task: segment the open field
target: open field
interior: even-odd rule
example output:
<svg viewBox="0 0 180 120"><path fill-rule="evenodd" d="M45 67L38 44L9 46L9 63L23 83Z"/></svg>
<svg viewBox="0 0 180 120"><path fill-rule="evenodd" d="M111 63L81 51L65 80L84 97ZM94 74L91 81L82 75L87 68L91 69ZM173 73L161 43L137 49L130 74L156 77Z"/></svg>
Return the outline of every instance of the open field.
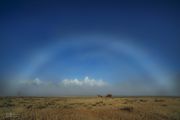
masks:
<svg viewBox="0 0 180 120"><path fill-rule="evenodd" d="M0 97L0 119L5 120L5 119L9 120L67 120L180 120L180 97L124 97L108 98L86 97Z"/></svg>

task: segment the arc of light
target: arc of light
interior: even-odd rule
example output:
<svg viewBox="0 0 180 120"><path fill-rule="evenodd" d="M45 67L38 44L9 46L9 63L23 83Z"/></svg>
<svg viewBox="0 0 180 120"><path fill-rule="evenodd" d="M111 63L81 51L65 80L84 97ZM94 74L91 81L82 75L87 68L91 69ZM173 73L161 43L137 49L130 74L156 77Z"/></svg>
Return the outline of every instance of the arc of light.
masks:
<svg viewBox="0 0 180 120"><path fill-rule="evenodd" d="M94 43L100 45L100 46L105 45L107 46L104 46L110 50L118 52L122 52L128 55L129 56L133 57L136 61L140 63L154 80L156 80L159 85L165 86L167 87L168 82L169 78L160 76L161 75L166 74L163 69L152 61L144 51L134 47L132 44L128 44L123 42L118 41L113 42L110 44L105 44L108 43L108 39L99 42L91 40L90 43ZM64 42L57 43L48 48L44 50L39 52L39 53L32 57L30 64L23 73L23 75L19 76L19 79L29 78L29 77L46 63L52 59L55 56L64 48L59 47L61 46L65 46L71 44L73 43L71 42L77 42L75 41L71 41L62 43ZM82 40L77 41L84 44L88 44ZM72 37L68 39L78 39ZM98 38L99 39L105 39L103 38ZM78 45L78 43L74 43L77 45ZM95 40L97 40L97 38L96 37ZM94 39L94 38L90 38L93 39ZM162 82L165 81L167 82Z"/></svg>

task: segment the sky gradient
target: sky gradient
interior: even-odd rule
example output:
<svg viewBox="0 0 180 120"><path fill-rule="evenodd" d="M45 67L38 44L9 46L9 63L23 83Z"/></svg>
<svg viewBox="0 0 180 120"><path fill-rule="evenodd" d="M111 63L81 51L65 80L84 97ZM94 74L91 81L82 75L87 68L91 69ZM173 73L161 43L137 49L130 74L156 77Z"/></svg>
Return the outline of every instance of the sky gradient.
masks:
<svg viewBox="0 0 180 120"><path fill-rule="evenodd" d="M180 56L179 52L180 36L180 3L176 1L123 1L45 1L1 1L0 8L0 53L1 59L0 66L0 96L20 95L31 96L57 96L80 95L91 95L112 93L114 95L161 95L180 96Z"/></svg>

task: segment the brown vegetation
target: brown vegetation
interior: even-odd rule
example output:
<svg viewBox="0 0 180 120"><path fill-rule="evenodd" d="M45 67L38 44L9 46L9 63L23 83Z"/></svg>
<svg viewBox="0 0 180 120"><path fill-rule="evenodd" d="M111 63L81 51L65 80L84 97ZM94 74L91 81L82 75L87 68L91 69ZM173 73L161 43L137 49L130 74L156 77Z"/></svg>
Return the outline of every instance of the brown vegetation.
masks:
<svg viewBox="0 0 180 120"><path fill-rule="evenodd" d="M77 120L180 120L180 98L160 97L125 97L120 98L114 97L113 99L109 99L103 98L99 99L95 97L63 97L59 98L55 97L0 97L0 120L12 119L19 120Z"/></svg>

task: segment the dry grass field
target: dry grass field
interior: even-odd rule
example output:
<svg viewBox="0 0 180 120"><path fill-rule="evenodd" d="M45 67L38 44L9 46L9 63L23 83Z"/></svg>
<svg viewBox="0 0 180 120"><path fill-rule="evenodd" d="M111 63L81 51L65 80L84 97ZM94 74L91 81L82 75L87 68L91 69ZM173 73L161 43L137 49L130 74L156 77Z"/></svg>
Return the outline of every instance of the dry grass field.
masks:
<svg viewBox="0 0 180 120"><path fill-rule="evenodd" d="M61 120L180 120L180 98L176 97L120 97L108 98L86 97L0 97L0 119L3 120Z"/></svg>

